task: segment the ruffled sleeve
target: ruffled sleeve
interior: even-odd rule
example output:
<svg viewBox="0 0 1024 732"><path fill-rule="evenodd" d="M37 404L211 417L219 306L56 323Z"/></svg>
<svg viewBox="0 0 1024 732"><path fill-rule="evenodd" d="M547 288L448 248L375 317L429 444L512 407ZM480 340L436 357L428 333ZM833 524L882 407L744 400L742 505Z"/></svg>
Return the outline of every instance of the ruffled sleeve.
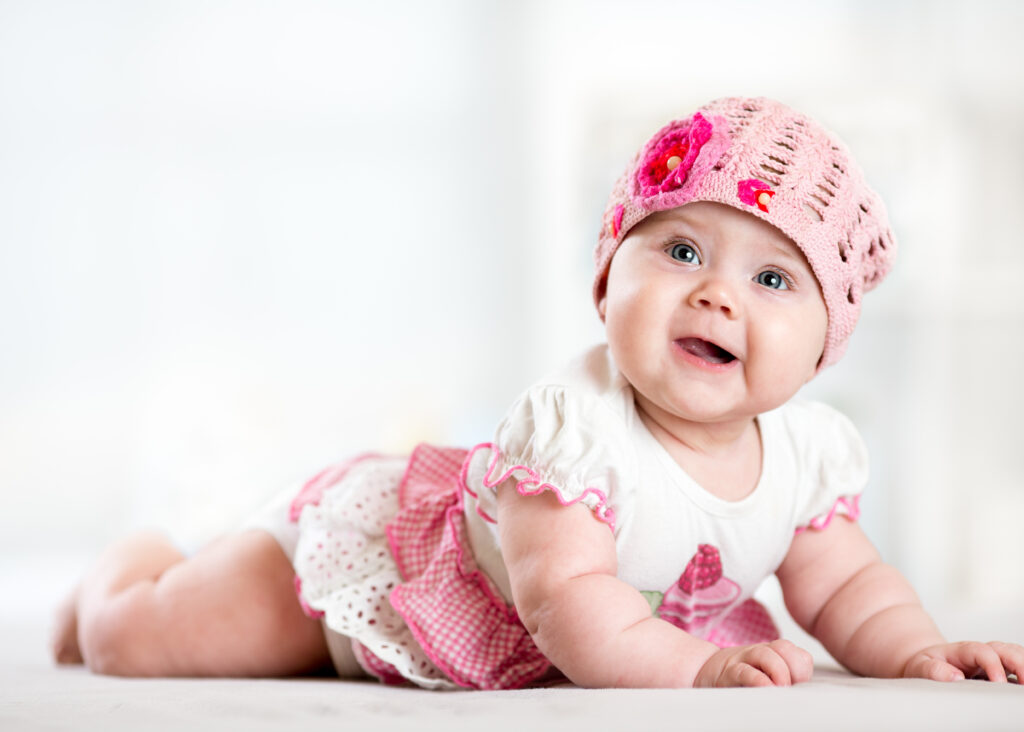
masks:
<svg viewBox="0 0 1024 732"><path fill-rule="evenodd" d="M866 446L852 422L843 414L824 404L810 402L801 404L796 408L798 423L793 429L803 433L801 443L807 446L804 458L805 473L796 513L796 533L810 528L823 529L837 516L842 516L854 521L860 516L859 499L869 477L869 461Z"/></svg>
<svg viewBox="0 0 1024 732"><path fill-rule="evenodd" d="M623 479L632 469L628 447L630 443L618 403L627 396L610 384L608 389L581 388L564 384L550 384L532 387L515 402L497 428L494 441L477 446L466 464L465 489L477 501L476 512L491 522L496 514L495 488L512 476L521 495L535 495L545 491L552 491L563 505L583 503L614 531L616 524L616 504L621 498Z"/></svg>

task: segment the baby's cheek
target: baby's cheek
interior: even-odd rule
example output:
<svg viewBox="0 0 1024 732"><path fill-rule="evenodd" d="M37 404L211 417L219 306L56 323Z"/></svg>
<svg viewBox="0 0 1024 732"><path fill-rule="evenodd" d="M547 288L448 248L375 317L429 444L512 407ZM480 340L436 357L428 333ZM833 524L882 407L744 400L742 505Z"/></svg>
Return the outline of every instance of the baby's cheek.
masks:
<svg viewBox="0 0 1024 732"><path fill-rule="evenodd" d="M630 328L626 327L620 322L606 322L606 334L610 352L615 363L627 379L631 378L635 362L639 360L637 344L635 338L635 333Z"/></svg>
<svg viewBox="0 0 1024 732"><path fill-rule="evenodd" d="M824 349L827 337L828 323L828 316L827 309L820 294L807 306L804 321L808 328L812 355L813 353L816 364Z"/></svg>
<svg viewBox="0 0 1024 732"><path fill-rule="evenodd" d="M636 349L643 327L642 310L636 306L636 299L622 297L620 292L620 297L609 298L605 318L605 329L606 337L614 355L625 354Z"/></svg>
<svg viewBox="0 0 1024 732"><path fill-rule="evenodd" d="M812 361L816 364L824 350L827 327L827 317L823 303L819 306L807 306L792 314L786 321L784 327L786 332L783 336L793 349L795 354L799 354L803 360Z"/></svg>
<svg viewBox="0 0 1024 732"><path fill-rule="evenodd" d="M824 345L824 335L809 323L796 317L770 321L763 326L756 344L751 344L752 350L756 348L759 365L758 373L766 378L763 383L774 392L779 391L784 402L817 372L817 367Z"/></svg>

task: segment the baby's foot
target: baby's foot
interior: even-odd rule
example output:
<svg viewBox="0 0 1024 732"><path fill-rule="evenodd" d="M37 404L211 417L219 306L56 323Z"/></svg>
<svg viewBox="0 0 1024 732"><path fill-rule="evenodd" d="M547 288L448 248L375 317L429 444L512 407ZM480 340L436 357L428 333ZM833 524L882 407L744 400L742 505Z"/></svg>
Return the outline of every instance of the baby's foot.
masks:
<svg viewBox="0 0 1024 732"><path fill-rule="evenodd" d="M78 643L77 628L77 612L78 588L76 587L58 606L51 639L51 648L55 661L59 664L82 664L83 660Z"/></svg>

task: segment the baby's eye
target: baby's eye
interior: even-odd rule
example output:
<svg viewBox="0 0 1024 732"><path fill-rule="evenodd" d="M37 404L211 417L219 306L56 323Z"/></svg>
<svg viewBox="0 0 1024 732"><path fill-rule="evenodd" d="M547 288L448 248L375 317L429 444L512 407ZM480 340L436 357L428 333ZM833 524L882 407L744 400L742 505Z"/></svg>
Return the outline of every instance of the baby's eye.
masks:
<svg viewBox="0 0 1024 732"><path fill-rule="evenodd" d="M755 282L771 289L784 290L789 289L789 285L784 276L779 272L772 270L766 270L756 275Z"/></svg>
<svg viewBox="0 0 1024 732"><path fill-rule="evenodd" d="M676 243L669 248L669 253L672 258L678 261L689 264L700 264L700 258L694 246L688 243Z"/></svg>

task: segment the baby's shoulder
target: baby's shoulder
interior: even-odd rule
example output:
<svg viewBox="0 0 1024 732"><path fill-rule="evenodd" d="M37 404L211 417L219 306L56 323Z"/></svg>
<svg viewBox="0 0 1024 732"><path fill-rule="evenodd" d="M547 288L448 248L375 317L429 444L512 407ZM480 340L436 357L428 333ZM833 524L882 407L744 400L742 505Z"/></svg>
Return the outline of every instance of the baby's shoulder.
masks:
<svg viewBox="0 0 1024 732"><path fill-rule="evenodd" d="M510 471L525 470L535 480L560 487L565 496L579 497L591 488L607 498L613 492L620 475L633 475L636 461L630 438L633 403L631 389L608 355L606 346L596 346L532 385L514 402L498 425L493 442L486 444L492 463L487 466L488 475L504 475ZM472 480L482 469L482 464L470 467L468 474Z"/></svg>
<svg viewBox="0 0 1024 732"><path fill-rule="evenodd" d="M549 461L557 454L564 460L570 454L595 456L600 451L602 459L624 460L619 454L625 450L636 415L631 387L615 366L605 344L591 348L562 367L539 380L525 390L506 412L496 430L495 443L503 452L516 453L533 452Z"/></svg>
<svg viewBox="0 0 1024 732"><path fill-rule="evenodd" d="M866 461L866 449L859 432L850 418L834 407L823 402L799 398L794 399L765 416L775 421L779 428L773 431L777 439L785 441L789 449L802 461L820 462L845 461L855 457L858 461Z"/></svg>
<svg viewBox="0 0 1024 732"><path fill-rule="evenodd" d="M824 402L801 398L795 398L770 413L789 429L798 432L809 431L813 432L821 428L834 429L842 425L852 424L848 417L834 407Z"/></svg>
<svg viewBox="0 0 1024 732"><path fill-rule="evenodd" d="M611 356L607 344L597 344L534 383L524 392L523 397L535 401L548 402L572 409L599 413L607 411L620 418L627 416L633 403L632 391L628 382L618 369Z"/></svg>

